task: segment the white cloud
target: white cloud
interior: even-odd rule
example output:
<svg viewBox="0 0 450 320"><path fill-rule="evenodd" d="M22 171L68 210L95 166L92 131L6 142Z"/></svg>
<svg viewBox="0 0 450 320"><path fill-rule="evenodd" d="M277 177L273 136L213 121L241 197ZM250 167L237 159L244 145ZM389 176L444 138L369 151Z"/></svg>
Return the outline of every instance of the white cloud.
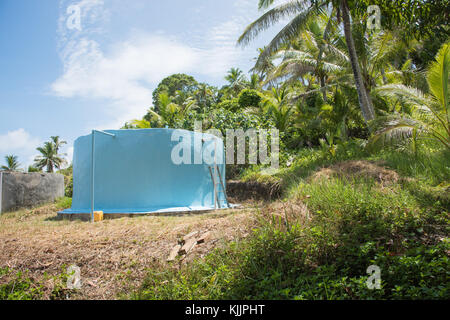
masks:
<svg viewBox="0 0 450 320"><path fill-rule="evenodd" d="M6 133L5 135L0 135L0 152L4 153L9 151L13 151L24 150L31 148L36 148L39 143L39 139L33 137L26 131L22 127L20 129Z"/></svg>
<svg viewBox="0 0 450 320"><path fill-rule="evenodd" d="M22 166L32 164L34 157L36 154L36 148L40 145L41 141L37 138L32 136L26 131L22 128L12 131L10 131L3 135L0 135L0 155L2 155L1 161L3 164L3 157L10 154L17 155Z"/></svg>
<svg viewBox="0 0 450 320"><path fill-rule="evenodd" d="M52 88L55 94L64 97L82 97L108 99L114 103L106 110L113 119L114 125L122 125L127 120L142 116L146 109L152 103L152 88L164 77L174 73L192 71L194 66L200 62L201 54L198 50L187 47L177 42L158 35L146 35L142 34L127 41L114 44L109 53L104 53L96 41L84 38L79 41L79 45L65 61L65 73L53 83Z"/></svg>
<svg viewBox="0 0 450 320"><path fill-rule="evenodd" d="M73 159L74 148L73 146L69 146L68 148L67 146L66 153L66 157L64 157L68 160L67 161L69 165L72 161Z"/></svg>
<svg viewBox="0 0 450 320"><path fill-rule="evenodd" d="M236 46L236 41L245 26L258 14L253 0L235 1L236 14L230 19L204 31L202 43L185 43L181 40L160 32L146 33L134 29L127 40L116 40L106 46L94 36L103 32L102 28L108 20L109 14L102 0L83 0L78 3L82 6L83 20L83 31L69 33L65 27L65 6L75 3L65 0L61 3L62 13L59 25L59 34L61 58L64 65L64 72L52 85L52 92L60 97L72 98L105 99L111 102L104 112L108 114L104 123L97 123L99 129L120 127L124 122L143 115L152 102L152 92L160 80L173 73L194 73L222 80L226 71L244 59L249 61L257 52L246 52Z"/></svg>

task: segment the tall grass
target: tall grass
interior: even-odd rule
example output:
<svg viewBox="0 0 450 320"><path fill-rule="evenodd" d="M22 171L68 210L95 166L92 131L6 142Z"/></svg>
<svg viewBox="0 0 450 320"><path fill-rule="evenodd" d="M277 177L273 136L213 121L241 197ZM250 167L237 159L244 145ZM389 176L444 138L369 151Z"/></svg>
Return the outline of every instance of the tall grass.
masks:
<svg viewBox="0 0 450 320"><path fill-rule="evenodd" d="M436 151L427 149L422 150L415 154L400 150L394 150L385 150L368 157L369 160L383 160L389 166L404 176L419 179L424 183L433 186L446 183L447 187L450 183L450 152L446 150L442 150Z"/></svg>
<svg viewBox="0 0 450 320"><path fill-rule="evenodd" d="M448 252L450 245L448 238L448 206L438 201L424 201L408 188L398 182L386 187L370 179L333 179L308 182L307 178L291 189L290 202L301 201L305 206L291 212L281 212L261 211L259 225L248 241L232 243L228 248L218 250L206 258L179 270L168 270L162 266L160 270L154 270L133 297L143 299L445 299L450 297L447 281L450 274ZM367 269L371 264L381 267L381 290L370 290L365 283L368 279ZM311 156L314 163L318 158ZM420 172L411 171L412 175Z"/></svg>
<svg viewBox="0 0 450 320"><path fill-rule="evenodd" d="M259 223L254 232L247 240L233 243L212 253L204 259L178 270L162 266L152 271L140 289L133 294L134 298L147 299L450 299L450 291L447 283L450 275L449 251L450 243L448 238L449 228L450 197L448 192L450 177L450 156L447 152L421 148L412 153L408 149L394 148L375 151L368 151L361 141L349 141L338 146L334 155L324 149L301 149L290 166L269 175L259 167L248 168L243 175L243 179L267 182L279 181L285 190L285 201L293 206L283 212L264 208L259 215ZM311 179L312 174L319 169L345 160L365 160L374 161L398 172L401 178L383 185L373 177L358 178L354 176L330 177L326 179ZM372 265L381 267L381 290L370 290L365 283L368 279L367 268Z"/></svg>
<svg viewBox="0 0 450 320"><path fill-rule="evenodd" d="M278 172L267 175L262 167L258 166L254 166L249 168L242 173L241 179L246 180L252 180L260 182L274 182L278 181L283 187L287 195L291 194L291 189L301 183L319 168L329 166L342 161L353 160L365 160L379 162L388 167L396 171L404 177L419 180L421 184L429 186L437 186L448 187L450 184L450 152L446 150L432 148L429 146L423 146L414 152L405 147L393 148L386 147L380 150L371 150L366 148L363 140L350 140L337 146L337 151L334 157L325 150L316 148L307 148L299 150L294 160L289 167L281 168Z"/></svg>

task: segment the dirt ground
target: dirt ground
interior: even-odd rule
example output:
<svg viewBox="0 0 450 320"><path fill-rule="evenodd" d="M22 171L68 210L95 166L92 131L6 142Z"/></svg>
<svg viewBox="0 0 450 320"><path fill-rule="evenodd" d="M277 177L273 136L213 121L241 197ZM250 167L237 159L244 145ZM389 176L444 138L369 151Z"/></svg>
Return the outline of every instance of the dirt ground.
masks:
<svg viewBox="0 0 450 320"><path fill-rule="evenodd" d="M242 208L198 214L165 216L147 216L106 220L97 223L63 220L58 219L56 205L49 205L31 210L24 210L0 215L0 268L7 267L14 271L25 271L32 279L43 281L45 273L52 276L57 276L70 265L77 265L81 270L82 287L75 295L71 295L71 299L114 299L121 295L125 295L141 283L149 268L156 263L163 263L172 268L176 268L183 264L202 257L214 248L222 245L229 241L245 238L251 230L255 220L256 203L249 203ZM167 262L168 254L180 238L192 231L206 232L210 231L212 235L205 243L198 245L181 261ZM0 277L0 285L5 280Z"/></svg>

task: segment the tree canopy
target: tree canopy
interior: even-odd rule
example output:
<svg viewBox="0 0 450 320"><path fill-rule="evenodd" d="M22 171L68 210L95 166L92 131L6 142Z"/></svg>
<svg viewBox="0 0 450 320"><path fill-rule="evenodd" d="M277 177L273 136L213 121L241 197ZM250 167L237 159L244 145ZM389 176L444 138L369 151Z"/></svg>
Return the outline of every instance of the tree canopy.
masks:
<svg viewBox="0 0 450 320"><path fill-rule="evenodd" d="M153 99L154 111L158 111L160 106L159 97L160 93L166 92L170 96L175 97L177 94L181 100L182 96L191 94L197 90L198 86L198 82L191 76L184 74L175 74L165 78L159 83L157 87L152 93Z"/></svg>

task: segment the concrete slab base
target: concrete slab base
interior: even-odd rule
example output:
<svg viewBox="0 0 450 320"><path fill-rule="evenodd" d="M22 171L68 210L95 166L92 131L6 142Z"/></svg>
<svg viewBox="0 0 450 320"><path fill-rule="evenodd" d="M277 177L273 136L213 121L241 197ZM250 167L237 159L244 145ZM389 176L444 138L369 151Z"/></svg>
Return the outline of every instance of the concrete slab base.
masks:
<svg viewBox="0 0 450 320"><path fill-rule="evenodd" d="M228 208L222 208L218 209L210 208L189 208L185 207L175 208L162 209L153 211L145 212L116 212L118 213L110 212L104 212L104 219L116 219L125 217L129 217L134 218L134 217L151 216L172 216L193 215L202 214L220 210L221 211L233 209L237 209L241 207L239 204L233 204ZM90 213L82 212L72 212L69 210L65 210L58 213L58 218L72 220L80 220L87 221L91 219ZM102 211L97 209L96 209L96 211Z"/></svg>

